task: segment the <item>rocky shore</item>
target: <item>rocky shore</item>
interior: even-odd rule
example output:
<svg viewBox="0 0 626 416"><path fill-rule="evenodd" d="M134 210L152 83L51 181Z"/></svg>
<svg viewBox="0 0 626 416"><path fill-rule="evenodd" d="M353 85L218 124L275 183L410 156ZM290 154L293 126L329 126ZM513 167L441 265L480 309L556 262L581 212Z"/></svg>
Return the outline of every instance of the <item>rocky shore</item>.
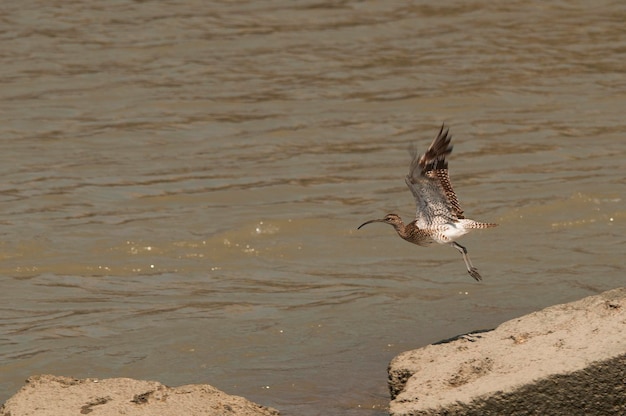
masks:
<svg viewBox="0 0 626 416"><path fill-rule="evenodd" d="M428 346L401 354L393 359L389 367L389 384L391 395L390 414L396 416L439 415L594 415L601 416L626 414L626 289L620 288L570 303L553 306L504 323L492 331L465 335L451 341Z"/></svg>
<svg viewBox="0 0 626 416"><path fill-rule="evenodd" d="M193 416L272 416L280 415L277 410L253 403L244 398L227 394L209 385L189 385L172 388L155 381L147 381L124 378L102 379L77 379L48 375L30 377L23 388L0 408L0 416L76 416L89 414L100 416L124 415L129 416L178 416L182 415Z"/></svg>
<svg viewBox="0 0 626 416"><path fill-rule="evenodd" d="M570 303L550 307L504 323L494 330L468 334L401 354L393 359L389 367L389 386L391 395L390 414L396 416L439 415L582 415L601 416L626 414L626 288L620 288ZM190 385L172 388L153 381L144 381L125 378L105 379L77 379L48 375L30 377L23 388L0 408L0 416L114 415L141 416L147 415L232 416L279 416L277 410L253 403L244 398L227 394L209 385Z"/></svg>

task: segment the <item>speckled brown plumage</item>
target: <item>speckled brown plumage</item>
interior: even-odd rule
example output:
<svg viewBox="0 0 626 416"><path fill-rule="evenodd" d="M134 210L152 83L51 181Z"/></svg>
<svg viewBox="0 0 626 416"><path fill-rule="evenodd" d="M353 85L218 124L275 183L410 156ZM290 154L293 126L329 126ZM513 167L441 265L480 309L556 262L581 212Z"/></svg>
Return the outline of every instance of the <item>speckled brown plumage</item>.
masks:
<svg viewBox="0 0 626 416"><path fill-rule="evenodd" d="M461 253L469 274L477 281L483 279L478 271L472 264L465 247L454 241L473 229L477 229L493 227L498 224L480 222L465 218L458 199L450 181L446 156L452 153L451 137L448 130L442 125L440 131L424 154L419 156L415 148L410 149L412 160L405 181L414 196L417 208L415 220L405 225L400 217L395 214L389 214L383 218L367 221L357 228L373 222L383 222L392 225L400 237L407 241L422 246L428 245L434 241L441 244L449 244Z"/></svg>

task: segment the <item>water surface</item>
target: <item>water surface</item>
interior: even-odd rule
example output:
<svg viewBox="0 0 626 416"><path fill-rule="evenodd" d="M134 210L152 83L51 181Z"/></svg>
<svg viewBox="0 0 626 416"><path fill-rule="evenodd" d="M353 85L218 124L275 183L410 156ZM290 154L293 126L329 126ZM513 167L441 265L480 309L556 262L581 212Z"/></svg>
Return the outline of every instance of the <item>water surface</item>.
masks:
<svg viewBox="0 0 626 416"><path fill-rule="evenodd" d="M386 366L397 353L475 329L490 328L520 314L624 285L624 208L626 139L625 6L618 2L444 2L190 1L88 3L35 0L3 5L0 60L0 233L0 403L15 393L29 375L45 373L78 377L128 377L157 380L169 385L204 383L279 409L285 415L385 415L387 405ZM404 183L410 142L426 147L444 120L450 126L456 148L450 159L451 177L468 218L500 223L498 228L473 233L462 239L485 280L478 284L468 276L458 251L446 246L418 247L402 242L389 227L378 224L356 231L360 223L394 211L408 220L415 213L412 198Z"/></svg>

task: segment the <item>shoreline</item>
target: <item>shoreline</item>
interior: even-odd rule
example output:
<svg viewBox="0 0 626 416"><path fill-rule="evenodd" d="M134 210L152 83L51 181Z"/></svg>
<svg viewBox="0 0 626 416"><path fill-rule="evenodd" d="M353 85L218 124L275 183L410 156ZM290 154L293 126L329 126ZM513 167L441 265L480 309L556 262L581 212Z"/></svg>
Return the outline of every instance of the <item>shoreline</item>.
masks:
<svg viewBox="0 0 626 416"><path fill-rule="evenodd" d="M582 411L586 415L626 414L626 288L619 288L569 303L555 305L505 322L494 329L466 334L399 354L389 363L390 414L395 416L436 415L479 415L576 414ZM26 416L81 415L91 413L104 416L124 414L128 416L184 414L189 415L278 416L280 411L221 391L207 384L199 384L169 387L158 382L123 378L97 379L79 379L50 375L36 375L28 378L25 385L0 407L0 416Z"/></svg>

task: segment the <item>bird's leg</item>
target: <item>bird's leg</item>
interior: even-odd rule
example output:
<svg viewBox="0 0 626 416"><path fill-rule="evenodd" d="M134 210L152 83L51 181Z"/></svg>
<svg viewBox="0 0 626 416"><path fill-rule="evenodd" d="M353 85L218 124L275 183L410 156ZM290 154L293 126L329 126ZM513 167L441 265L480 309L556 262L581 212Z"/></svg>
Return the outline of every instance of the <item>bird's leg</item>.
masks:
<svg viewBox="0 0 626 416"><path fill-rule="evenodd" d="M473 265L467 253L467 249L461 245L456 242L453 242L449 244L459 251L462 255L467 269L469 274L473 278L477 281L481 281L482 278L477 269Z"/></svg>

